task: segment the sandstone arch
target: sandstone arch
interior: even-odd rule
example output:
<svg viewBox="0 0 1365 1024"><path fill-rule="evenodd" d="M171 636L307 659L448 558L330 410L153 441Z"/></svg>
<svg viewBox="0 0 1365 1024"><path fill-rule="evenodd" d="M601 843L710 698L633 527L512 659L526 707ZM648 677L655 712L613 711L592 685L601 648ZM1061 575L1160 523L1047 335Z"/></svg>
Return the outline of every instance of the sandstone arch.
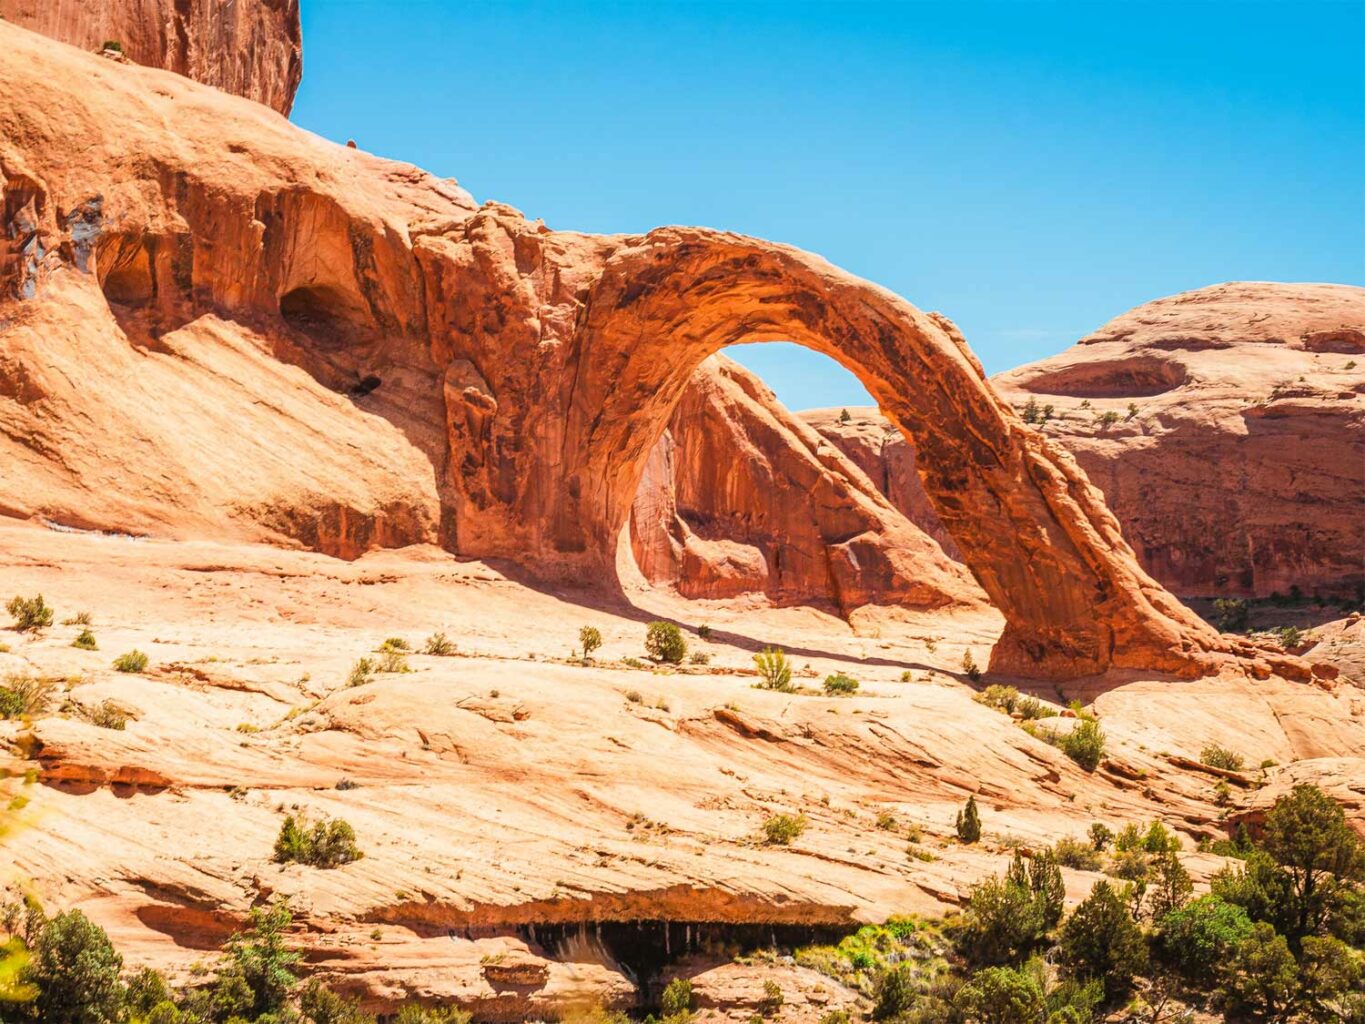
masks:
<svg viewBox="0 0 1365 1024"><path fill-rule="evenodd" d="M917 446L925 489L979 581L1008 623L992 657L992 669L1032 676L1075 677L1126 665L1196 675L1226 643L1142 572L1110 512L1073 461L1027 427L993 391L954 324L798 250L729 234L688 229L661 229L618 248L608 257L585 302L570 354L562 452L563 494L550 527L556 549L604 564L629 511L648 451L659 435L687 379L705 357L731 344L789 339L832 357L857 375L889 417Z"/></svg>

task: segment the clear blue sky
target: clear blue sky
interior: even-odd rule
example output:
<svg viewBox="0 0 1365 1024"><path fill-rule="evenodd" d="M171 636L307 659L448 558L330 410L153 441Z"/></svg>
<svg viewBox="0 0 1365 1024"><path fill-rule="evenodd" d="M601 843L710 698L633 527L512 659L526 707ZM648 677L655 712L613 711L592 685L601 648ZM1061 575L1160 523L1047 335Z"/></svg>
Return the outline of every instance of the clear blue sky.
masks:
<svg viewBox="0 0 1365 1024"><path fill-rule="evenodd" d="M635 232L666 223L704 224L797 244L955 319L991 373L1059 351L1107 319L1145 300L1225 280L1256 279L1365 283L1365 3L775 3L474 3L398 0L303 0L304 76L292 119L317 133L455 177L478 198L505 201L557 228ZM734 350L794 408L865 402L858 383L826 359L785 344Z"/></svg>

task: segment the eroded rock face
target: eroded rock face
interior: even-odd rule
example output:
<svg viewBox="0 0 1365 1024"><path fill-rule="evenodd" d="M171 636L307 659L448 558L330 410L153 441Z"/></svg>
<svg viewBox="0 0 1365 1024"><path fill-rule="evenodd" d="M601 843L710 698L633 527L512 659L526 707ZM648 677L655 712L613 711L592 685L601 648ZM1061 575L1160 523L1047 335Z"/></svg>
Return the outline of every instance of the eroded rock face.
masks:
<svg viewBox="0 0 1365 1024"><path fill-rule="evenodd" d="M289 114L302 74L300 13L297 0L53 0L0 0L0 14L4 20L91 52L110 42L117 43L125 57L139 64L173 71L223 90L261 102L285 115Z"/></svg>
<svg viewBox="0 0 1365 1024"><path fill-rule="evenodd" d="M1038 429L1069 451L1103 493L1145 569L1171 590L1186 596L1313 596L1356 596L1365 584L1365 289L1331 285L1243 283L1215 286L1151 302L1114 319L1065 353L993 378L993 382L1018 410L1031 401L1051 415ZM903 512L933 534L907 442L872 410L856 410L851 424L840 424L828 411L803 417L861 464Z"/></svg>
<svg viewBox="0 0 1365 1024"><path fill-rule="evenodd" d="M991 659L998 671L1071 677L1129 665L1193 676L1249 646L1216 635L1142 571L1101 498L1072 459L1023 422L991 388L955 325L797 249L709 229L663 228L638 237L556 233L501 204L474 205L455 184L309 136L243 100L136 66L121 65L0 25L0 140L8 247L0 271L5 290L5 511L130 532L196 531L205 520L242 535L275 532L311 544L327 521L307 514L338 483L346 496L333 520L339 548L434 539L460 554L511 559L538 574L612 581L615 550L650 453L696 367L728 344L789 338L831 356L855 372L899 429L915 439L925 491L976 579L1008 623ZM287 387L222 387L200 366L202 332L222 330L221 346L270 368ZM172 385L211 396L218 421L188 428L165 396ZM53 367L47 350L54 325L83 345L75 374ZM252 416L270 458L235 457L237 414ZM102 453L133 449L155 488L141 492ZM339 422L320 431L287 410L305 395ZM125 427L113 437L91 424L90 402L104 423ZM299 453L299 426L324 463ZM224 492L253 498L213 513Z"/></svg>
<svg viewBox="0 0 1365 1024"><path fill-rule="evenodd" d="M706 361L693 377L649 457L631 512L631 541L638 565L651 582L673 586L686 597L715 598L760 592L777 604L832 604L843 613L867 604L891 604L917 608L969 605L983 599L970 575L909 521L836 448L788 412L756 376L719 355Z"/></svg>

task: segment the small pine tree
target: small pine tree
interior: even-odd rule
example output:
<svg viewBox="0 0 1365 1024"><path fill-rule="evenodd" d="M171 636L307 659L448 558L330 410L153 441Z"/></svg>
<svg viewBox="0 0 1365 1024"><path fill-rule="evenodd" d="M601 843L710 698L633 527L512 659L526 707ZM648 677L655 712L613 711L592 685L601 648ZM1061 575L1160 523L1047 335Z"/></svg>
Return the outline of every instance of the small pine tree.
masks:
<svg viewBox="0 0 1365 1024"><path fill-rule="evenodd" d="M845 408L840 412L839 421L842 423L847 423L851 421L852 417L848 410Z"/></svg>
<svg viewBox="0 0 1365 1024"><path fill-rule="evenodd" d="M964 809L957 814L955 827L958 838L962 843L971 844L977 842L981 835L981 827L979 813L974 796L969 796Z"/></svg>
<svg viewBox="0 0 1365 1024"><path fill-rule="evenodd" d="M1060 941L1062 959L1080 976L1103 979L1107 995L1112 996L1123 990L1135 975L1146 967L1147 950L1144 936L1120 896L1106 880L1095 883L1090 894L1075 910L1063 926Z"/></svg>

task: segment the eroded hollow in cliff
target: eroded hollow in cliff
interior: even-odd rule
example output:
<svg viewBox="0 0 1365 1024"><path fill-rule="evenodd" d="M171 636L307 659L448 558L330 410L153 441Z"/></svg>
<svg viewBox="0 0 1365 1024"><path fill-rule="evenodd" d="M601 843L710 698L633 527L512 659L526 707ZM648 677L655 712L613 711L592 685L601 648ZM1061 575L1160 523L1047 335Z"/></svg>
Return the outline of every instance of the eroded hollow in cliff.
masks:
<svg viewBox="0 0 1365 1024"><path fill-rule="evenodd" d="M296 287L280 296L279 305L281 317L291 326L325 348L337 346L353 339L368 327L368 316L362 305L339 287L323 284Z"/></svg>
<svg viewBox="0 0 1365 1024"><path fill-rule="evenodd" d="M1165 393L1186 384L1188 377L1185 367L1174 361L1141 356L1114 360L1097 361L1073 365L1035 376L1022 383L1026 390L1038 394L1080 398L1110 398L1149 397Z"/></svg>

